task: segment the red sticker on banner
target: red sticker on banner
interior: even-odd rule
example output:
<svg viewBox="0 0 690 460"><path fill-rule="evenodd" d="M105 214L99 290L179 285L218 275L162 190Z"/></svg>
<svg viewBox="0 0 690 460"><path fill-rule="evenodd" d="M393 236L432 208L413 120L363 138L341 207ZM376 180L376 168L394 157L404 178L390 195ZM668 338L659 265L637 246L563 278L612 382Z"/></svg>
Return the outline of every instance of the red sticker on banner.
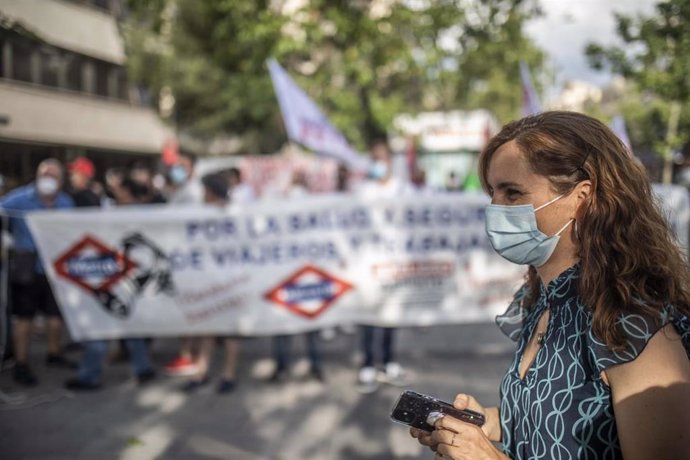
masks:
<svg viewBox="0 0 690 460"><path fill-rule="evenodd" d="M352 285L316 267L308 265L302 268L265 294L265 298L284 307L290 311L306 318L313 319L320 315L339 298L352 289Z"/></svg>
<svg viewBox="0 0 690 460"><path fill-rule="evenodd" d="M54 262L54 268L58 275L77 284L90 292L107 291L116 283L128 275L131 270L137 268L137 264L123 255L120 251L111 248L91 236L87 235L71 247Z"/></svg>

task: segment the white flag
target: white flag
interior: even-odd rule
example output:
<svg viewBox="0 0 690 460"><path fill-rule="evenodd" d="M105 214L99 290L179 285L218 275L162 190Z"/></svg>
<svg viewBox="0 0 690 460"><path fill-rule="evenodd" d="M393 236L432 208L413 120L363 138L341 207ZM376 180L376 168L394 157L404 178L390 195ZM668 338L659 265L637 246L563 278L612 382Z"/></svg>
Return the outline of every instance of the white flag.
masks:
<svg viewBox="0 0 690 460"><path fill-rule="evenodd" d="M526 63L521 60L519 64L520 68L520 73L522 84L523 99L522 108L522 112L523 116L527 116L536 114L542 112L542 107L531 80L529 69Z"/></svg>
<svg viewBox="0 0 690 460"><path fill-rule="evenodd" d="M269 59L268 65L273 84L280 106L288 136L292 140L319 154L327 155L345 163L353 170L368 171L369 159L359 154L351 147L342 133L334 127L314 102L292 79L282 66L273 59Z"/></svg>
<svg viewBox="0 0 690 460"><path fill-rule="evenodd" d="M628 152L633 155L631 143L628 135L624 118L619 113L613 117L609 126L611 129L619 138L625 145L628 149Z"/></svg>

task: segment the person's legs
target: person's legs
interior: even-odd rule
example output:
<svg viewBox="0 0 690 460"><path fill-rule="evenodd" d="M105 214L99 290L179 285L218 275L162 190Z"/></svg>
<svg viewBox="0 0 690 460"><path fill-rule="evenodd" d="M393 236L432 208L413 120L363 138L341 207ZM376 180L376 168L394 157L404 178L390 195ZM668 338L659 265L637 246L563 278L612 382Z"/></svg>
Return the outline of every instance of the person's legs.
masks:
<svg viewBox="0 0 690 460"><path fill-rule="evenodd" d="M171 362L165 366L165 373L174 376L188 376L197 374L197 366L193 358L193 337L180 337L180 347L178 356Z"/></svg>
<svg viewBox="0 0 690 460"><path fill-rule="evenodd" d="M79 366L77 381L93 386L100 386L102 378L103 361L108 348L109 342L104 340L92 340L83 342L83 354L81 362ZM69 388L72 381L68 381L67 386Z"/></svg>
<svg viewBox="0 0 690 460"><path fill-rule="evenodd" d="M48 281L45 275L37 275L36 280L36 289L40 304L40 308L46 316L47 322L47 345L46 364L50 366L62 367L72 369L78 368L77 364L65 358L63 354L62 340L63 328L63 322L61 312Z"/></svg>
<svg viewBox="0 0 690 460"><path fill-rule="evenodd" d="M361 332L362 334L361 339L362 349L364 356L364 361L362 367L374 367L374 349L373 345L375 330L378 328L371 326L361 326Z"/></svg>
<svg viewBox="0 0 690 460"><path fill-rule="evenodd" d="M4 347L4 355L2 359L8 362L2 364L10 364L14 365L15 360L14 345L14 331L12 317L13 317L12 306L12 292L8 284L8 289L6 302L4 306L0 306L0 308L5 308L4 317L4 331L3 331L5 339Z"/></svg>
<svg viewBox="0 0 690 460"><path fill-rule="evenodd" d="M196 371L192 376L193 377L182 385L182 390L186 392L191 392L208 383L209 379L208 374L215 344L215 338L212 336L206 336L198 338L198 344L199 346L197 359L195 363Z"/></svg>
<svg viewBox="0 0 690 460"><path fill-rule="evenodd" d="M382 338L382 358L384 366L391 362L395 361L394 356L394 348L395 328L381 328L383 337Z"/></svg>
<svg viewBox="0 0 690 460"><path fill-rule="evenodd" d="M394 340L396 332L396 328L382 328L383 341L382 342L382 351L384 370L381 375L383 381L392 385L399 386L406 386L409 382L409 376L399 363L395 362L394 347Z"/></svg>
<svg viewBox="0 0 690 460"><path fill-rule="evenodd" d="M129 351L132 362L133 369L136 375L139 376L147 372L152 370L151 364L150 362L148 348L145 339L141 338L130 338L125 340L125 343Z"/></svg>
<svg viewBox="0 0 690 460"><path fill-rule="evenodd" d="M63 327L61 318L56 317L47 317L47 351L48 355L57 355L61 354L62 348L61 346L62 332Z"/></svg>
<svg viewBox="0 0 690 460"><path fill-rule="evenodd" d="M273 382L279 381L287 377L287 373L289 364L289 358L291 342L291 337L288 335L279 335L273 337L272 341L273 355L276 366L273 374L269 380Z"/></svg>
<svg viewBox="0 0 690 460"><path fill-rule="evenodd" d="M222 379L230 381L234 381L236 377L237 360L239 348L239 340L235 338L224 338L224 344L225 352L223 370Z"/></svg>
<svg viewBox="0 0 690 460"><path fill-rule="evenodd" d="M180 340L180 347L179 356L184 359L188 361L193 361L192 341L192 337L182 337Z"/></svg>
<svg viewBox="0 0 690 460"><path fill-rule="evenodd" d="M229 393L234 389L235 385L236 375L237 359L239 348L239 340L234 338L224 338L223 342L224 342L225 353L222 377L218 387L218 393Z"/></svg>
<svg viewBox="0 0 690 460"><path fill-rule="evenodd" d="M125 340L125 344L129 352L133 369L139 385L144 385L155 378L156 374L151 365L148 346L145 338L130 338Z"/></svg>
<svg viewBox="0 0 690 460"><path fill-rule="evenodd" d="M28 365L29 346L32 332L33 320L37 309L35 299L33 293L32 285L18 284L12 284L13 313L16 317L13 339L14 340L15 358L18 364Z"/></svg>
<svg viewBox="0 0 690 460"><path fill-rule="evenodd" d="M364 356L364 362L358 373L358 384L357 388L359 392L367 394L376 391L378 387L377 374L376 368L374 366L374 359L373 344L375 331L377 328L370 326L361 326L362 342L362 349Z"/></svg>
<svg viewBox="0 0 690 460"><path fill-rule="evenodd" d="M288 368L289 364L289 359L291 343L291 337L288 335L281 335L273 337L273 351L274 357L276 364L276 370L286 372Z"/></svg>
<svg viewBox="0 0 690 460"><path fill-rule="evenodd" d="M319 380L323 380L323 376L321 364L321 356L318 344L318 339L320 335L320 331L313 331L306 333L306 340L307 348L310 364L310 372L313 377Z"/></svg>
<svg viewBox="0 0 690 460"><path fill-rule="evenodd" d="M12 283L12 296L13 302L12 309L16 319L13 329L13 338L15 358L16 363L13 374L15 382L25 386L32 386L37 384L37 380L30 369L28 363L30 342L33 330L33 320L36 310L36 304L33 293L32 285Z"/></svg>
<svg viewBox="0 0 690 460"><path fill-rule="evenodd" d="M15 357L17 364L21 364L28 365L28 355L30 339L32 333L33 319L29 318L19 317L16 321L14 329L14 339Z"/></svg>

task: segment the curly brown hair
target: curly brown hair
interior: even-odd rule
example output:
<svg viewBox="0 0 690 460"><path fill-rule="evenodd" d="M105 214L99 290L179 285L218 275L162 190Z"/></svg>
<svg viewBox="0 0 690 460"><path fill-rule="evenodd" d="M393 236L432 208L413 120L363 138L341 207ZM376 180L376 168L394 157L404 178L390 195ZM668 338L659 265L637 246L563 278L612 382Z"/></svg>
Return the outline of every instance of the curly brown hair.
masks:
<svg viewBox="0 0 690 460"><path fill-rule="evenodd" d="M613 132L600 121L579 113L553 110L508 123L488 144L479 157L480 178L484 190L488 190L487 177L490 162L497 148L513 139L535 173L547 177L556 193L564 194L572 190L579 181L591 180L592 191L588 200L581 205L576 214L576 230L571 233L580 260L581 274L579 281L580 296L593 312L593 333L611 348L620 349L625 344L625 334L616 323L622 313L639 314L660 320L662 309L668 305L685 314L690 313L690 271L688 264L655 199L645 170ZM530 266L526 276L530 294L523 300L522 307L530 309L539 294L539 277L534 267Z"/></svg>

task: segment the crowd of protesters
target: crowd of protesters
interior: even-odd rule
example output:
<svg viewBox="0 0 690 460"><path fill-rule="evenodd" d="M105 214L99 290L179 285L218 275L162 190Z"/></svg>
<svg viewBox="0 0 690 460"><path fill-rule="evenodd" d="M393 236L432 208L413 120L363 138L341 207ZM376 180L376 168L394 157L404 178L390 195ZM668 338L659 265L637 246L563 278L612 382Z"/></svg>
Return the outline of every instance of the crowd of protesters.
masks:
<svg viewBox="0 0 690 460"><path fill-rule="evenodd" d="M112 208L131 205L208 206L248 205L258 198L256 191L242 179L241 171L236 168L214 172L200 177L197 172L195 155L182 152L174 164L154 170L145 162L137 161L126 167L98 171L87 157L79 157L65 165L52 158L40 162L33 182L0 195L0 215L4 224L3 237L10 248L8 260L9 287L3 307L8 318L2 357L3 369L12 369L15 383L28 387L36 385L39 379L31 366L29 349L36 315L42 313L48 340L46 365L71 370L76 374L65 382L65 387L74 391L97 390L102 387L103 366L111 348L110 361L130 360L137 383L143 385L159 377L157 367L167 376L185 376L180 390L190 393L211 382L211 363L216 345L222 345L224 357L216 388L219 393L229 393L235 388L237 363L241 338L229 336L180 337L178 352L171 362L158 366L149 358L152 339L132 338L115 341L94 340L72 345L81 350L81 359L77 362L66 357L63 348L65 337L61 313L37 254L37 250L23 216L28 211L82 207ZM355 380L360 393L374 392L380 383L405 385L409 376L394 357L395 329L361 326L359 333L363 362ZM368 179L354 185L349 182L350 173L345 165L339 165L335 179L337 192L380 197L397 196L425 191L424 171L416 168L409 184L394 177L391 151L385 142L376 142L371 146L372 164ZM292 335L273 336L271 350L275 366L267 381L280 383L290 377ZM319 341L332 338L336 329L303 333L310 366L308 375L319 382L325 380ZM299 200L309 193L308 178L302 170L294 173L282 199ZM344 332L355 333L355 329L344 327Z"/></svg>

